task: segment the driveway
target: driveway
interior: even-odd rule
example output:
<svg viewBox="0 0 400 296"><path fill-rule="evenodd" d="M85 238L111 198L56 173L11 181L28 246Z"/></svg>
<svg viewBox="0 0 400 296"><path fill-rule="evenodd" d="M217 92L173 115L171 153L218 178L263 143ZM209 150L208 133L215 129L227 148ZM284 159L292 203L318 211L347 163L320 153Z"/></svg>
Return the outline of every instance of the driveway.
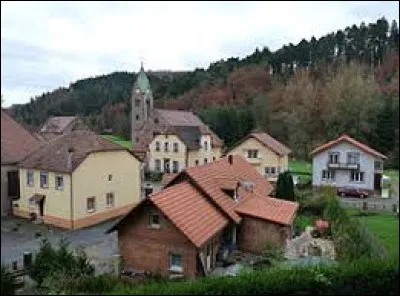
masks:
<svg viewBox="0 0 400 296"><path fill-rule="evenodd" d="M35 232L39 231L50 240L51 244L58 244L61 237L65 237L70 242L72 247L76 247L80 246L84 247L89 258L98 259L109 258L118 253L117 237L116 232L109 234L104 233L115 223L116 219L101 223L97 225L83 229L73 231L65 230L41 224L37 225L23 219L15 217L1 217L1 263L10 263L16 259L22 265L23 251L35 252L39 247L41 238L35 238ZM15 227L17 223L20 224L17 231Z"/></svg>

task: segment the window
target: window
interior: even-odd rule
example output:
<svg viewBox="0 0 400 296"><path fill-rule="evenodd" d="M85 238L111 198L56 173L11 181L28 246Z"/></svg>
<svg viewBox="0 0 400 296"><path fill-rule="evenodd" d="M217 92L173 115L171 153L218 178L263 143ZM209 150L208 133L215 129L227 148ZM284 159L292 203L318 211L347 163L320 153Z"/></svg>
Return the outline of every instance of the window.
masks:
<svg viewBox="0 0 400 296"><path fill-rule="evenodd" d="M109 174L108 177L108 181L112 181L112 174Z"/></svg>
<svg viewBox="0 0 400 296"><path fill-rule="evenodd" d="M258 150L252 149L251 149L247 151L247 157L250 158L257 158L258 156Z"/></svg>
<svg viewBox="0 0 400 296"><path fill-rule="evenodd" d="M350 164L359 164L360 154L361 153L355 152L348 152L347 155L347 163Z"/></svg>
<svg viewBox="0 0 400 296"><path fill-rule="evenodd" d="M204 143L204 150L207 151L208 151L208 143L206 140Z"/></svg>
<svg viewBox="0 0 400 296"><path fill-rule="evenodd" d="M63 188L63 176L61 175L56 175L55 178L55 188L58 190L62 190Z"/></svg>
<svg viewBox="0 0 400 296"><path fill-rule="evenodd" d="M154 121L155 124L158 124L159 122L158 118L155 118Z"/></svg>
<svg viewBox="0 0 400 296"><path fill-rule="evenodd" d="M156 141L155 145L156 145L155 149L156 151L160 151L160 142Z"/></svg>
<svg viewBox="0 0 400 296"><path fill-rule="evenodd" d="M180 254L172 253L170 255L170 270L173 271L182 272L183 270L183 262L182 257Z"/></svg>
<svg viewBox="0 0 400 296"><path fill-rule="evenodd" d="M161 170L161 160L157 159L155 161L155 170L158 172L162 171Z"/></svg>
<svg viewBox="0 0 400 296"><path fill-rule="evenodd" d="M340 153L336 152L331 152L333 153L329 153L329 163L332 164L338 164L339 162Z"/></svg>
<svg viewBox="0 0 400 296"><path fill-rule="evenodd" d="M274 167L265 167L265 174L268 176L275 176L276 174L276 168Z"/></svg>
<svg viewBox="0 0 400 296"><path fill-rule="evenodd" d="M322 170L322 180L334 180L335 178L335 171L327 170Z"/></svg>
<svg viewBox="0 0 400 296"><path fill-rule="evenodd" d="M382 170L383 166L382 161L375 161L374 164L374 169L377 170Z"/></svg>
<svg viewBox="0 0 400 296"><path fill-rule="evenodd" d="M43 188L48 188L48 173L46 172L40 172L40 187Z"/></svg>
<svg viewBox="0 0 400 296"><path fill-rule="evenodd" d="M149 227L155 229L159 229L160 227L160 216L158 214L154 213L150 213L149 218Z"/></svg>
<svg viewBox="0 0 400 296"><path fill-rule="evenodd" d="M177 173L179 170L179 165L178 161L173 161L173 173Z"/></svg>
<svg viewBox="0 0 400 296"><path fill-rule="evenodd" d="M87 198L87 212L91 213L95 211L95 197L89 197L91 198Z"/></svg>
<svg viewBox="0 0 400 296"><path fill-rule="evenodd" d="M207 158L204 158L204 164L207 164L208 160Z"/></svg>
<svg viewBox="0 0 400 296"><path fill-rule="evenodd" d="M139 120L139 115L136 115L136 120Z"/></svg>
<svg viewBox="0 0 400 296"><path fill-rule="evenodd" d="M34 186L34 172L32 171L27 171L27 185L30 186Z"/></svg>
<svg viewBox="0 0 400 296"><path fill-rule="evenodd" d="M196 159L195 161L195 165L198 166L199 164L199 160Z"/></svg>
<svg viewBox="0 0 400 296"><path fill-rule="evenodd" d="M170 143L166 142L164 144L164 151L167 152L169 151L169 144Z"/></svg>
<svg viewBox="0 0 400 296"><path fill-rule="evenodd" d="M112 193L107 193L106 196L106 207L114 207L114 194Z"/></svg>
<svg viewBox="0 0 400 296"><path fill-rule="evenodd" d="M360 183L364 182L364 172L361 172L352 170L351 172L350 170L350 181L353 182L360 182Z"/></svg>
<svg viewBox="0 0 400 296"><path fill-rule="evenodd" d="M174 152L178 152L178 144L176 141L173 145L173 150Z"/></svg>

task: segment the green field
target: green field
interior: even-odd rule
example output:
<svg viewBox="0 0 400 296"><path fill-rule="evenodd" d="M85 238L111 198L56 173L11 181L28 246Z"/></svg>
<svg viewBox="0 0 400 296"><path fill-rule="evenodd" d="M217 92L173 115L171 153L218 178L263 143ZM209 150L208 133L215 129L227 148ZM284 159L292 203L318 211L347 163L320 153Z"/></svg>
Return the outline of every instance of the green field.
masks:
<svg viewBox="0 0 400 296"><path fill-rule="evenodd" d="M392 214L380 213L379 214L367 216L355 217L366 225L368 229L372 232L381 243L382 245L386 247L390 255L398 257L399 253L399 219ZM345 210L351 215L353 215L359 210L350 209Z"/></svg>
<svg viewBox="0 0 400 296"><path fill-rule="evenodd" d="M131 142L128 140L126 140L118 136L112 135L101 135L102 137L123 146L124 147L130 149L131 147Z"/></svg>

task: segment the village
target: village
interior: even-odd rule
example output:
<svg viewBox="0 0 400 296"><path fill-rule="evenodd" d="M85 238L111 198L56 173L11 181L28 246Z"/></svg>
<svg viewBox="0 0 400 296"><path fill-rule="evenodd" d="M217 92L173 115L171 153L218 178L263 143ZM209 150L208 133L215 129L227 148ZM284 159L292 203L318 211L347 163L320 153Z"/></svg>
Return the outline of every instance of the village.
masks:
<svg viewBox="0 0 400 296"><path fill-rule="evenodd" d="M36 134L32 134L1 110L2 172L2 219L2 262L14 261L21 263L23 252L33 252L41 235L49 234L53 242L66 233L71 241L86 246L86 250L96 249L97 262L108 262L115 272L133 275L158 274L172 278L191 278L212 274L234 274L244 264L255 266L264 260L261 256L268 245L282 249L287 260L335 260L335 252L332 240L325 236L316 239L311 233L323 220L307 226L304 233L298 233L294 225L299 207L298 201L275 197L278 177L289 171L290 149L263 131L254 131L226 151L222 140L192 112L157 109L153 108L153 98L150 84L142 65L132 92L132 149L128 149L93 132L77 117L50 117ZM334 187L336 194L345 200L346 195L352 196L356 208L366 207L365 200L374 199L383 201L374 205L398 213L398 207L383 179L383 162L386 156L346 135L341 136L310 151L313 159L310 188Z"/></svg>
<svg viewBox="0 0 400 296"><path fill-rule="evenodd" d="M34 2L2 1L1 156L1 295L392 295L399 295L399 14L399 3L394 1L257 2L247 1L134 2L108 1Z"/></svg>

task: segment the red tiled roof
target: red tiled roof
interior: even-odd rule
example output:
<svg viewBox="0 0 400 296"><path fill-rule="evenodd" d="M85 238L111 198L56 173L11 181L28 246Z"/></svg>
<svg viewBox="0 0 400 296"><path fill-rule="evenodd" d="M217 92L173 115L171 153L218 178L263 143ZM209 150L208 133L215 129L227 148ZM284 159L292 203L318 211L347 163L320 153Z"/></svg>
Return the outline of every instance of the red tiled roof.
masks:
<svg viewBox="0 0 400 296"><path fill-rule="evenodd" d="M26 158L21 161L20 166L24 168L39 169L58 172L73 172L87 156L92 152L118 150L129 150L104 138L99 136L93 132L85 130L78 130L55 138L45 143L27 156ZM70 151L72 147L73 152L71 154Z"/></svg>
<svg viewBox="0 0 400 296"><path fill-rule="evenodd" d="M176 173L164 173L162 177L162 179L161 184L164 185L168 184L168 183L179 174Z"/></svg>
<svg viewBox="0 0 400 296"><path fill-rule="evenodd" d="M321 152L340 143L340 142L344 141L354 146L371 155L385 159L387 158L386 156L377 151L358 141L345 134L336 139L326 143L314 149L309 155L313 155Z"/></svg>
<svg viewBox="0 0 400 296"><path fill-rule="evenodd" d="M20 124L13 119L5 111L1 110L1 163L4 164L10 163L9 164L17 162L24 158L28 154L39 146L42 143Z"/></svg>
<svg viewBox="0 0 400 296"><path fill-rule="evenodd" d="M228 219L213 206L200 192L187 182L185 182L172 186L150 196L150 200L171 220L174 225L184 233L195 246L200 247L228 224Z"/></svg>
<svg viewBox="0 0 400 296"><path fill-rule="evenodd" d="M297 211L298 205L299 204L284 200L268 197L256 197L252 198L247 198L234 209L239 213L263 219L286 225L291 225L296 211Z"/></svg>
<svg viewBox="0 0 400 296"><path fill-rule="evenodd" d="M246 209L247 213L250 213L250 208L254 206L254 216L258 216L258 206L265 205L265 211L270 211L269 207L274 206L278 212L281 211L283 215L277 215L263 216L265 219L284 224L291 219L292 219L297 208L297 203L287 201L282 203L272 202L268 196L272 189L272 185L258 173L256 169L241 156L232 156L232 164L229 163L228 157L221 158L215 162L196 167L187 168L183 172L200 187L203 192L223 211L235 222L239 223L241 219L237 207L247 199L259 198L260 196L265 198L264 205L257 202L253 202L241 209ZM253 185L253 192L249 193L242 188L239 189L239 201L235 202L223 189L231 189L236 183L242 181L250 181Z"/></svg>
<svg viewBox="0 0 400 296"><path fill-rule="evenodd" d="M234 145L234 147L229 150L228 153L233 149L245 141L250 138L253 138L259 141L261 144L275 152L277 154L282 156L287 155L291 153L291 150L268 134L264 132L255 132L251 133Z"/></svg>

